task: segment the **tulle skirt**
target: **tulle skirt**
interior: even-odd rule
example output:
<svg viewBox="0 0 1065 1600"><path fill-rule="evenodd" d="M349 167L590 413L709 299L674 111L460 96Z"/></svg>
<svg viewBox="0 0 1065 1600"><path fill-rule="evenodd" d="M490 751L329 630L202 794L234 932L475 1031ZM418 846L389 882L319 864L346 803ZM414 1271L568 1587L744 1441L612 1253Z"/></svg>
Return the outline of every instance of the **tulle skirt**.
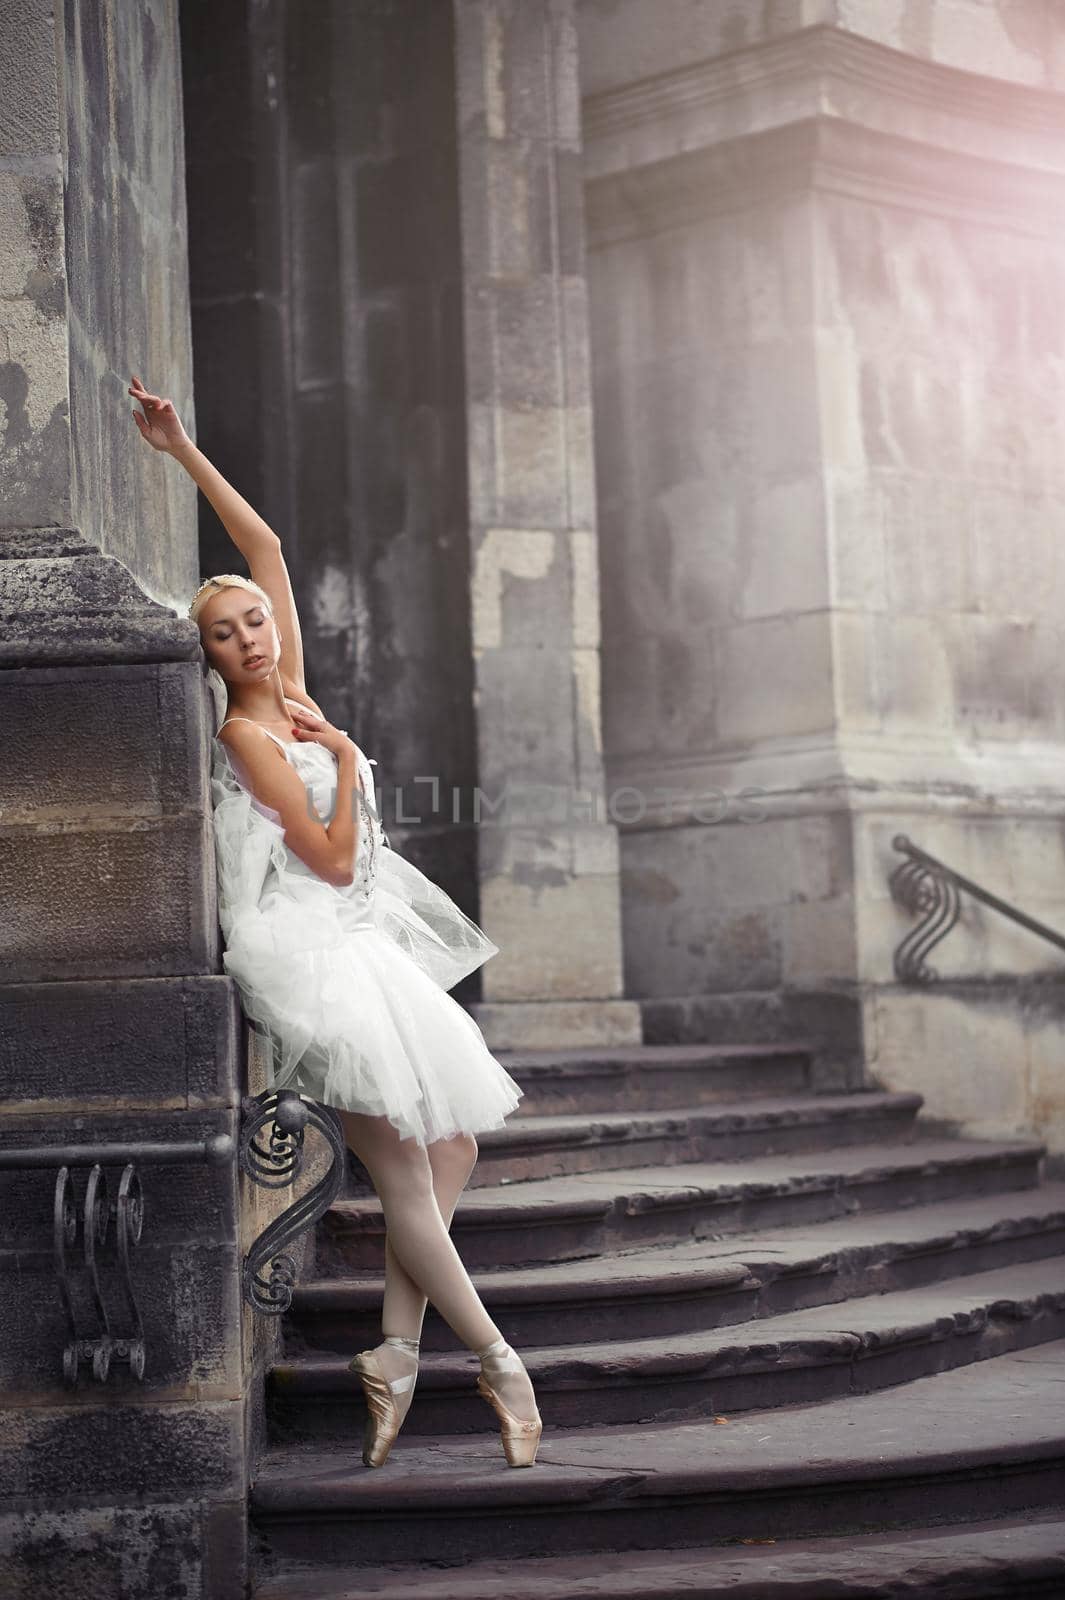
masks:
<svg viewBox="0 0 1065 1600"><path fill-rule="evenodd" d="M381 844L379 822L365 828L353 885L338 889L316 876L285 844L280 819L239 784L223 756L212 771L213 817L219 880L219 917L226 943L222 965L238 986L243 1010L270 1042L270 1087L292 1089L326 1105L388 1118L401 1135L425 1144L463 1132L474 1134L502 1126L521 1098L522 1089L490 1052L476 1022L446 991L498 950L441 888L397 852Z"/></svg>

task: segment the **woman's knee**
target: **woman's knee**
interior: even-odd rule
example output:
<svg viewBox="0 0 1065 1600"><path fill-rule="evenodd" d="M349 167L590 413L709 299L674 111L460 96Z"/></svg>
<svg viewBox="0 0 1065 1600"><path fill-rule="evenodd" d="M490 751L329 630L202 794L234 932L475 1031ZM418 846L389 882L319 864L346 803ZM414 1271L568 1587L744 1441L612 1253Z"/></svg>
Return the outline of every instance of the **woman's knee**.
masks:
<svg viewBox="0 0 1065 1600"><path fill-rule="evenodd" d="M475 1137L468 1133L461 1133L449 1138L434 1141L429 1148L432 1167L437 1174L444 1172L464 1183L472 1172L478 1157L478 1145Z"/></svg>
<svg viewBox="0 0 1065 1600"><path fill-rule="evenodd" d="M433 1192L433 1175L426 1147L421 1145L412 1137L403 1138L387 1118L366 1116L359 1114L346 1114L344 1119L347 1141L368 1171L378 1193L394 1186L409 1195L424 1193L427 1198Z"/></svg>

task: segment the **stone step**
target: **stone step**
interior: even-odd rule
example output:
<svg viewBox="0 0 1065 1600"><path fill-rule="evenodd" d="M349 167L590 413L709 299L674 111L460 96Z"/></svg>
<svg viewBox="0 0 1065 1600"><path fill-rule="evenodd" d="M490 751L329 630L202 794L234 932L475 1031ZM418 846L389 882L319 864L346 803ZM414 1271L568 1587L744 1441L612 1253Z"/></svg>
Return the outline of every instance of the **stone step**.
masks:
<svg viewBox="0 0 1065 1600"><path fill-rule="evenodd" d="M734 1600L880 1600L972 1600L1059 1600L1065 1592L1065 1520L1037 1515L908 1534L868 1534L808 1541L767 1539L765 1547L627 1551L622 1558L597 1555L541 1556L516 1563L489 1561L449 1566L362 1566L354 1573L316 1565L283 1571L253 1587L253 1600L363 1600L372 1595L388 1600L534 1600Z"/></svg>
<svg viewBox="0 0 1065 1600"><path fill-rule="evenodd" d="M857 1146L828 1153L796 1153L735 1162L702 1162L591 1173L465 1191L456 1209L451 1231L468 1269L560 1260L760 1228L817 1222L858 1210L875 1211L1029 1187L1037 1182L1044 1146L1032 1141L920 1140L908 1145ZM339 1198L321 1220L316 1242L316 1265L321 1275L331 1277L384 1268L384 1231L380 1202L372 1196Z"/></svg>
<svg viewBox="0 0 1065 1600"><path fill-rule="evenodd" d="M561 1051L495 1051L498 1059L523 1088L522 1116L573 1114L588 1111L642 1111L708 1104L732 1098L801 1093L810 1087L812 1048L808 1041L797 1040L787 1043L728 1045L644 1045Z"/></svg>
<svg viewBox="0 0 1065 1600"><path fill-rule="evenodd" d="M955 1523L1036 1510L1059 1511L1065 1459L1065 1407L1048 1403L1049 1390L1060 1385L1065 1342L1045 1344L870 1394L716 1421L546 1431L533 1469L508 1468L497 1436L473 1435L430 1440L402 1434L383 1469L363 1468L355 1441L341 1451L304 1443L267 1450L251 1483L251 1514L267 1558L362 1564L392 1560L400 1549L406 1561L442 1563L581 1552L673 1549L748 1539L783 1539Z"/></svg>
<svg viewBox="0 0 1065 1600"><path fill-rule="evenodd" d="M544 1265L476 1272L473 1279L490 1312L516 1347L683 1333L888 1290L914 1287L1065 1251L1065 1187L1064 1183L883 1213L860 1213L809 1226L586 1258ZM360 1350L378 1342L384 1282L382 1275L314 1280L297 1285L284 1328L289 1355L316 1349ZM423 1329L422 1351L462 1349L456 1336L430 1306Z"/></svg>
<svg viewBox="0 0 1065 1600"><path fill-rule="evenodd" d="M923 1287L761 1319L738 1327L575 1346L526 1347L521 1353L534 1383L545 1429L682 1420L817 1401L885 1387L1065 1336L1065 1275L1060 1257ZM352 1448L364 1421L361 1383L347 1368L348 1354L312 1355L277 1362L269 1375L270 1420L274 1439L328 1438ZM477 1359L467 1350L423 1357L414 1403L403 1428L410 1435L495 1431L495 1416L476 1391Z"/></svg>
<svg viewBox="0 0 1065 1600"><path fill-rule="evenodd" d="M552 1342L575 1344L589 1338L676 1332L713 1325L722 1319L721 1302L729 1303L728 1321L746 1315L757 1286L741 1260L700 1260L659 1245L652 1250L587 1258L548 1265L472 1273L473 1280L489 1311L515 1345ZM322 1348L359 1350L379 1340L384 1275L363 1277L316 1278L297 1285L285 1324L285 1347L290 1354ZM448 1325L429 1306L423 1328L422 1351L464 1349ZM713 1249L706 1244L692 1247L694 1251Z"/></svg>
<svg viewBox="0 0 1065 1600"><path fill-rule="evenodd" d="M473 1187L648 1164L671 1165L711 1159L743 1160L753 1156L884 1141L897 1144L908 1138L923 1100L919 1094L857 1091L845 1094L768 1097L718 1105L681 1107L647 1112L619 1111L510 1118L504 1127L479 1136L479 1159L469 1185Z"/></svg>

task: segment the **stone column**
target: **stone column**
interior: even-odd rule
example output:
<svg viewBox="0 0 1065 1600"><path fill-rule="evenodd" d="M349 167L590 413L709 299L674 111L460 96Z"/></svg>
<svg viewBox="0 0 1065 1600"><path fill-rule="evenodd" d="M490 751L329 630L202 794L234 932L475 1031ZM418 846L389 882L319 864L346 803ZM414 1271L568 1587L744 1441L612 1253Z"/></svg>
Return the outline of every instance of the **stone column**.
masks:
<svg viewBox="0 0 1065 1600"><path fill-rule="evenodd" d="M480 818L481 921L502 950L483 970L483 1003L473 1011L495 1046L547 1046L639 1042L638 1013L623 996L617 837L605 804L600 732L597 555L581 177L580 113L573 0L455 0L468 429L469 514Z"/></svg>
<svg viewBox="0 0 1065 1600"><path fill-rule="evenodd" d="M1061 766L1065 732L1058 664L1061 623L1065 315L1051 287L1065 268L1064 21L1047 10L964 0L907 8L813 0L764 9L705 6L590 0L581 9L600 517L612 556L603 599L607 769L613 782L664 783L674 796L622 831L625 932L630 984L652 1039L808 1034L827 1069L925 1093L929 1110L979 1132L1035 1129L1065 1143L1058 1032L1060 953L963 895L961 923L931 957L941 981L925 990L895 980L893 952L914 921L888 894L900 833L994 893L1058 928L1065 917ZM1030 1004L1021 981L1043 977L1042 997Z"/></svg>
<svg viewBox="0 0 1065 1600"><path fill-rule="evenodd" d="M129 368L174 396L186 419L191 375L184 237L181 100L176 6L157 0L133 8L40 0L0 10L0 428L0 925L3 929L0 1040L4 1064L0 1151L10 1159L34 1146L236 1141L244 1082L244 1028L231 981L220 974L207 777L210 706L196 627L142 588L185 599L197 579L194 496L138 436L125 390ZM139 1165L145 1213L130 1272L144 1325L146 1360L142 1379L116 1356L105 1379L82 1363L74 1386L63 1375L68 1326L53 1259L56 1166L0 1169L0 1568L19 1594L63 1593L78 1585L142 1600L170 1591L228 1600L243 1592L246 1573L245 1488L259 1421L254 1404L261 1335L240 1304L241 1190L232 1153L226 1160ZM116 1340L134 1331L116 1263L115 1213L98 1248L101 1293ZM67 1250L77 1331L87 1340L102 1332L86 1266L83 1214ZM76 1207L84 1206L89 1168L70 1167ZM125 1161L104 1164L112 1207Z"/></svg>

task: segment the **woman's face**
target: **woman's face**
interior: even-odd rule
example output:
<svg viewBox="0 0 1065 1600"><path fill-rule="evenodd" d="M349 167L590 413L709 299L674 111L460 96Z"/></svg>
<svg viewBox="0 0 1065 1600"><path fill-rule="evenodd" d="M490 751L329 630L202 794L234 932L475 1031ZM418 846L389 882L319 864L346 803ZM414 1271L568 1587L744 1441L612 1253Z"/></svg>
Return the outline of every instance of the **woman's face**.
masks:
<svg viewBox="0 0 1065 1600"><path fill-rule="evenodd" d="M273 619L265 603L248 590L236 586L223 589L214 594L201 610L198 619L204 651L210 663L227 683L235 685L265 679L279 662L280 639Z"/></svg>

